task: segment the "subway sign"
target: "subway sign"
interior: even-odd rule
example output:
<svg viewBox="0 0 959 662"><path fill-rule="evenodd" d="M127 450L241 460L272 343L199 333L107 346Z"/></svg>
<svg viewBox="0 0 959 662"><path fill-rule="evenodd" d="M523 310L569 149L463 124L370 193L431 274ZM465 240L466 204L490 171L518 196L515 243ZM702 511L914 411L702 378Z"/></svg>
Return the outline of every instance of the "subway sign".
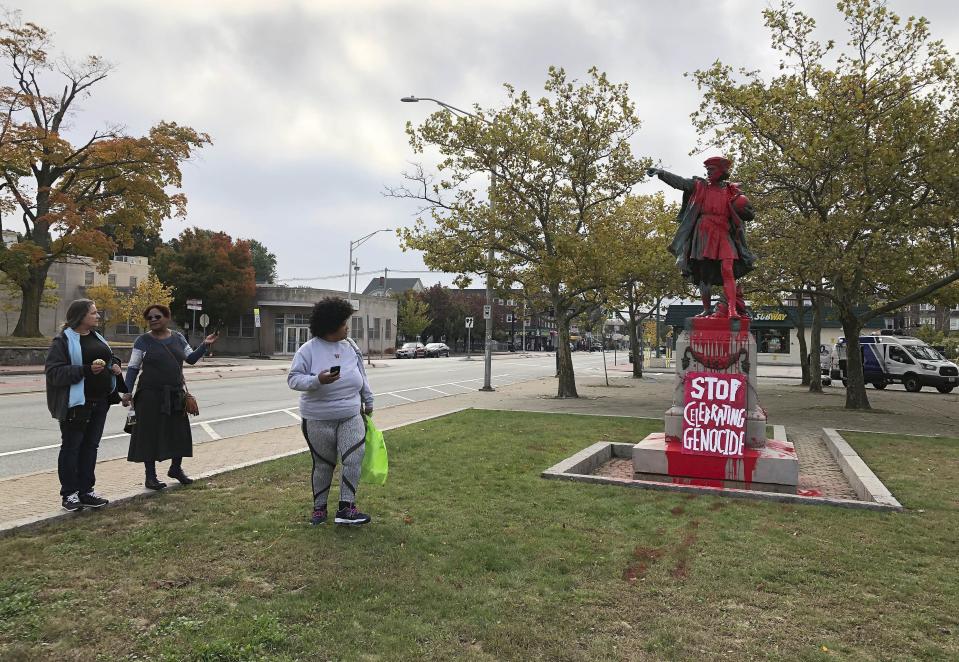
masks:
<svg viewBox="0 0 959 662"><path fill-rule="evenodd" d="M786 314L781 312L758 312L753 314L753 319L757 321L785 321L787 318Z"/></svg>

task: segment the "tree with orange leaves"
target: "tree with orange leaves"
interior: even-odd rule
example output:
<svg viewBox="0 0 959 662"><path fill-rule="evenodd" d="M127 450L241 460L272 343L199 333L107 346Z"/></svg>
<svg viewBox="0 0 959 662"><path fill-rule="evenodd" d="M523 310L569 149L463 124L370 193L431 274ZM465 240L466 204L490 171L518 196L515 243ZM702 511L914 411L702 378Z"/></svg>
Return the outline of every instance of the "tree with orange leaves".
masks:
<svg viewBox="0 0 959 662"><path fill-rule="evenodd" d="M62 134L76 102L90 94L93 87L109 75L112 67L97 55L78 61L50 58L51 35L37 24L21 22L17 14L0 23L0 57L13 75L10 84L0 86L0 218L18 215L23 219L18 242L8 246L0 244L0 270L21 289L23 302L14 336L40 336L39 311L50 264L78 254L92 257L104 273L116 249L131 244L135 228L158 231L164 220L186 214L186 197L169 191L182 187L180 164L210 141L210 136L172 122L161 121L142 137L127 136L119 127L98 131L81 142L73 143ZM63 90L54 95L43 92L48 85ZM111 228L111 235L102 231L106 224Z"/></svg>
<svg viewBox="0 0 959 662"><path fill-rule="evenodd" d="M226 233L198 228L190 228L158 249L153 262L154 271L159 280L173 288L173 299L171 307L175 319L182 321L189 320L186 304L187 299L202 299L204 312L210 315L214 327L237 320L241 315L251 313L256 291L253 257L249 241L235 240Z"/></svg>

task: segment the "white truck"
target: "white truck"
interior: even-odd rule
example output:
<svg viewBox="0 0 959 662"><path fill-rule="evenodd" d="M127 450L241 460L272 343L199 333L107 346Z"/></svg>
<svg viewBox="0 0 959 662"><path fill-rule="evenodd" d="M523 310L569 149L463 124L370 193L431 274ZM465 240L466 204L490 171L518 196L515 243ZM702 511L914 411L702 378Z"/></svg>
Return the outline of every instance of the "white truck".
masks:
<svg viewBox="0 0 959 662"><path fill-rule="evenodd" d="M908 392L918 392L925 386L932 386L942 393L950 393L959 383L959 368L936 350L917 338L905 336L881 335L877 336L861 336L859 340L863 361L864 380L881 390L891 383L902 383ZM840 338L835 347L831 375L833 379L841 379L845 386L847 382L847 359L845 338Z"/></svg>

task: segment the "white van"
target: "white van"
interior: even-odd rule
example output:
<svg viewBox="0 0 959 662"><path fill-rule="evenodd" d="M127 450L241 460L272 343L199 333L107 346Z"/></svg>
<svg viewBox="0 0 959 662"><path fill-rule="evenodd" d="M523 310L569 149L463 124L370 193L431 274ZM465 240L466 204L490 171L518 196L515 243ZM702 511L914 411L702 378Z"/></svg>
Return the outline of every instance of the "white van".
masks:
<svg viewBox="0 0 959 662"><path fill-rule="evenodd" d="M905 336L880 335L859 337L863 360L864 381L881 390L891 383L902 383L908 392L918 392L925 386L933 386L942 393L950 393L959 383L959 367L937 351L917 338ZM833 378L842 380L846 385L846 342L841 337L835 347L834 365L831 371Z"/></svg>

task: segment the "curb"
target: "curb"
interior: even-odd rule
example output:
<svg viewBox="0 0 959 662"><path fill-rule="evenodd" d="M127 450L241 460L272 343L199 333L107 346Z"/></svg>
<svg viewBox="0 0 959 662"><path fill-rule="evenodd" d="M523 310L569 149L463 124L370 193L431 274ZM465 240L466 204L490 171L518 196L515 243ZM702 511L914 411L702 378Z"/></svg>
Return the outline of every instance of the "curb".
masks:
<svg viewBox="0 0 959 662"><path fill-rule="evenodd" d="M823 428L826 445L849 482L860 498L878 503L888 508L902 511L904 508L849 444L834 428Z"/></svg>

